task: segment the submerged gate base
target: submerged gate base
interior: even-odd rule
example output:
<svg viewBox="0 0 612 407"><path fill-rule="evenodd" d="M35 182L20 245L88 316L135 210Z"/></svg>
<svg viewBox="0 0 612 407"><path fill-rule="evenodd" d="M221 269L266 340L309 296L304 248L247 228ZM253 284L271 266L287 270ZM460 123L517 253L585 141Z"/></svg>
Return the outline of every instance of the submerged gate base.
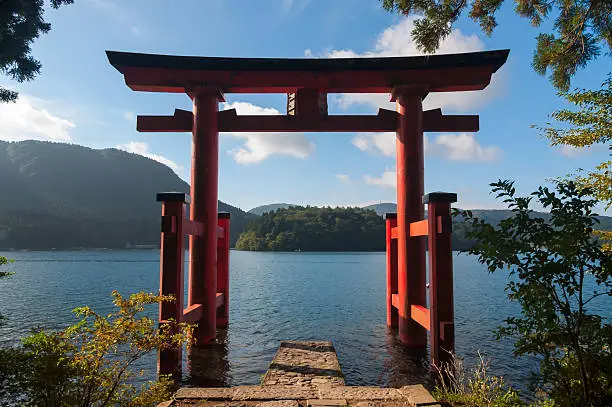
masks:
<svg viewBox="0 0 612 407"><path fill-rule="evenodd" d="M260 386L239 386L228 388L180 388L172 400L161 404L157 407L175 407L249 406L260 407L361 406L366 407L373 406L390 407L417 406L442 407L422 385L405 386L401 388L384 388L369 386L346 386L341 371L333 344L328 341L282 341L276 354Z"/></svg>

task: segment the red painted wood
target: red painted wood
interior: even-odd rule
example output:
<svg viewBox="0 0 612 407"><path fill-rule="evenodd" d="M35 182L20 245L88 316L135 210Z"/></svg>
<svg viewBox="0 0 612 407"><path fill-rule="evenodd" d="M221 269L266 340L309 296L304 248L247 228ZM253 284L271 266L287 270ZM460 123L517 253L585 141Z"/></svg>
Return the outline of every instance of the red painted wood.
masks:
<svg viewBox="0 0 612 407"><path fill-rule="evenodd" d="M429 232L428 244L429 248L430 272L429 302L431 313L431 342L430 346L431 362L437 366L451 362L451 353L454 353L454 310L453 287L452 255L451 238L451 217L450 212L451 204L447 202L434 202L428 204Z"/></svg>
<svg viewBox="0 0 612 407"><path fill-rule="evenodd" d="M223 306L217 309L217 327L222 327L228 325L229 315L229 276L230 222L230 217L218 217L218 224L222 231L222 236L218 238L217 257L217 292L223 294L224 301Z"/></svg>
<svg viewBox="0 0 612 407"><path fill-rule="evenodd" d="M194 304L183 310L183 321L190 323L198 323L202 319L203 315L204 308L202 304Z"/></svg>
<svg viewBox="0 0 612 407"><path fill-rule="evenodd" d="M391 234L391 238L393 239L397 239L398 237L398 229L399 228L395 227L393 229L392 227Z"/></svg>
<svg viewBox="0 0 612 407"><path fill-rule="evenodd" d="M311 112L296 116L274 115L237 115L235 109L230 109L219 112L219 131L224 132L317 132L322 131L329 132L376 131L394 131L397 127L397 113L380 109L378 115L333 115L329 116L315 115Z"/></svg>
<svg viewBox="0 0 612 407"><path fill-rule="evenodd" d="M216 308L220 308L224 303L224 295L222 292L218 292L217 294L216 292L216 303L215 301Z"/></svg>
<svg viewBox="0 0 612 407"><path fill-rule="evenodd" d="M422 306L418 305L411 305L411 318L418 323L429 332L431 329L430 310Z"/></svg>
<svg viewBox="0 0 612 407"><path fill-rule="evenodd" d="M203 304L203 315L194 333L195 338L198 343L205 343L215 339L216 333L217 254L218 159L219 139L217 123L218 103L218 92L210 89L195 90L193 93L193 129L191 175L191 192L190 219L203 224L203 233L198 236L191 236L189 241L190 257L188 305Z"/></svg>
<svg viewBox="0 0 612 407"><path fill-rule="evenodd" d="M185 207L183 202L162 202L162 219L171 220L164 223L171 225L161 232L160 271L160 295L171 295L175 297L175 302L160 302L159 307L159 317L160 323L171 320L181 322L183 310L183 292L184 242L182 224L179 220L185 218ZM158 375L170 374L180 378L182 354L182 349L166 349L158 352Z"/></svg>
<svg viewBox="0 0 612 407"><path fill-rule="evenodd" d="M397 112L380 109L377 115L343 115L319 116L247 115L237 115L236 109L230 109L219 112L219 132L344 132L361 131L380 132L395 131L397 127ZM450 131L479 131L479 117L475 115L442 115L440 108L423 112L423 131L441 132ZM141 132L187 132L192 131L193 120L190 112L176 109L174 116L137 116L137 130Z"/></svg>
<svg viewBox="0 0 612 407"><path fill-rule="evenodd" d="M131 67L122 67L126 83L132 90L139 91L177 93L184 93L186 88L205 83L223 90L227 93L295 93L302 88L312 88L327 93L390 93L394 83L411 84L429 84L431 92L447 92L477 90L482 90L489 84L493 69L487 65L483 67L454 67L435 69L388 71L390 70L370 71L283 71L273 72L269 71L201 70Z"/></svg>
<svg viewBox="0 0 612 407"><path fill-rule="evenodd" d="M386 258L387 280L387 289L386 293L387 307L387 325L390 327L397 327L398 323L398 313L397 308L393 306L393 297L397 295L398 274L397 260L398 262L397 249L397 239L393 239L393 231L396 230L397 220L395 217L388 217L386 220Z"/></svg>
<svg viewBox="0 0 612 407"><path fill-rule="evenodd" d="M412 237L427 236L428 232L428 221L426 220L420 220L422 221L412 222L410 225L410 237Z"/></svg>
<svg viewBox="0 0 612 407"><path fill-rule="evenodd" d="M393 294L392 297L392 305L395 309L399 309L400 308L399 299L399 295L397 294Z"/></svg>
<svg viewBox="0 0 612 407"><path fill-rule="evenodd" d="M194 221L188 219L184 219L183 224L183 229L185 234L193 236L201 236L204 232L204 225L202 222Z"/></svg>
<svg viewBox="0 0 612 407"><path fill-rule="evenodd" d="M397 107L400 115L396 141L397 169L397 210L398 232L398 291L401 306L399 310L399 337L404 344L415 347L424 348L426 344L426 331L417 323L410 318L410 305L426 304L426 295L425 286L426 282L425 251L424 241L419 238L410 238L410 224L419 221L424 218L424 208L421 200L424 192L424 168L423 145L422 116L422 100L425 90L421 87L415 87L411 89L403 88L403 93L397 94Z"/></svg>
<svg viewBox="0 0 612 407"><path fill-rule="evenodd" d="M191 132L193 125L193 117L192 112L179 109L175 109L175 112L173 116L147 116L141 115L137 116L137 131L142 132Z"/></svg>

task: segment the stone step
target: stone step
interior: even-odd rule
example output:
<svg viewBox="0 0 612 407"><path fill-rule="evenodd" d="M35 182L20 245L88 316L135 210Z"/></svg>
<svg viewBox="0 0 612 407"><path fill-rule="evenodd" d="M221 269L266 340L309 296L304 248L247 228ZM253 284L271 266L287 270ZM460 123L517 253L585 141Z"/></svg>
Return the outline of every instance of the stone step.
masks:
<svg viewBox="0 0 612 407"><path fill-rule="evenodd" d="M262 382L262 386L277 386L318 387L322 385L344 386L345 382L332 341L282 341L276 354L268 369Z"/></svg>
<svg viewBox="0 0 612 407"><path fill-rule="evenodd" d="M270 407L300 406L305 407L310 401L313 406L317 405L313 400L325 400L325 402L346 402L349 406L370 407L398 407L402 406L419 407L441 407L422 385L413 385L400 388L383 388L371 386L333 386L328 384L317 387L283 386L238 386L230 388L180 388L174 396L174 400L158 406L159 407ZM317 406L325 406L324 403Z"/></svg>

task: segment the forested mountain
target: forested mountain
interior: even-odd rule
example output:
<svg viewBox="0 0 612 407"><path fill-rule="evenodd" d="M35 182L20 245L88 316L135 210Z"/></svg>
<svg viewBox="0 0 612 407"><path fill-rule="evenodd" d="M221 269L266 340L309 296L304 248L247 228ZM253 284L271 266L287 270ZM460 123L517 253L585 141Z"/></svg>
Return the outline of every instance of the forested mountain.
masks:
<svg viewBox="0 0 612 407"><path fill-rule="evenodd" d="M190 187L165 165L142 156L115 149L98 150L75 145L35 141L9 142L0 142L0 248L33 249L92 247L121 248L129 244L159 244L161 206L155 199L157 192L168 191L188 192ZM219 201L219 210L230 212L232 216L231 236L234 242L252 215Z"/></svg>
<svg viewBox="0 0 612 407"><path fill-rule="evenodd" d="M265 213L251 222L240 236L236 245L238 250L267 251L385 251L385 220L375 212L375 208L327 208L292 206ZM460 217L454 217L453 222L452 245L454 250L462 250L470 247L475 243L466 238L467 226ZM473 210L474 215L493 224L497 224L512 214L510 210ZM599 229L612 230L612 217L600 217ZM383 204L385 213L395 211L394 204ZM534 215L549 220L550 214L535 212Z"/></svg>
<svg viewBox="0 0 612 407"><path fill-rule="evenodd" d="M248 213L260 216L264 214L265 213L275 211L275 210L288 208L292 206L296 206L296 205L284 203L275 203L271 204L258 206L249 210Z"/></svg>
<svg viewBox="0 0 612 407"><path fill-rule="evenodd" d="M365 209L374 210L378 215L383 216L387 213L395 213L396 211L396 204L394 203L378 203L380 204L375 204L363 207L363 209Z"/></svg>
<svg viewBox="0 0 612 407"><path fill-rule="evenodd" d="M326 208L293 206L264 214L251 222L240 236L235 248L242 250L305 251L375 251L385 250L385 226L383 221L375 212L358 208Z"/></svg>

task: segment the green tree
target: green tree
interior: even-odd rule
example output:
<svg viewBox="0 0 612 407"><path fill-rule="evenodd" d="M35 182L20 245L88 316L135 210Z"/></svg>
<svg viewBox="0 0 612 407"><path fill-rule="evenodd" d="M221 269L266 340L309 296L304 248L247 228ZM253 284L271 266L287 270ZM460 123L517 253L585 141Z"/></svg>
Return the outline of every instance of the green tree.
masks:
<svg viewBox="0 0 612 407"><path fill-rule="evenodd" d="M562 92L558 94L579 109L575 110L564 109L553 112L550 117L555 120L559 126L554 127L549 121L546 127L534 126L542 131L544 136L549 139L552 146L566 146L580 148L592 146L597 144L608 145L612 154L612 76L609 74L607 79L598 90L576 90L572 92ZM591 188L595 197L605 204L607 209L612 207L612 160L608 160L598 165L595 170L577 177L578 185Z"/></svg>
<svg viewBox="0 0 612 407"><path fill-rule="evenodd" d="M126 299L114 290L113 295L117 311L105 316L98 314L88 307L77 308L73 311L80 319L76 324L58 332L41 330L25 338L22 347L2 350L0 358L5 364L4 375L0 377L0 400L2 405L39 406L97 406L149 406L170 398L173 384L169 377L162 377L155 381L149 381L137 388L134 381L145 373L132 370L134 363L150 352L180 346L190 340L194 326L181 323L164 324L159 328L156 320L140 315L147 305L157 304L161 301L173 301L172 297L143 293L133 294Z"/></svg>
<svg viewBox="0 0 612 407"><path fill-rule="evenodd" d="M551 70L550 80L555 87L566 92L569 88L571 78L579 68L583 68L592 60L598 57L602 51L612 51L612 0L589 0L585 1L573 0L515 0L515 12L522 17L527 18L533 26L538 27L549 19L554 18L553 33L540 33L537 37L537 45L534 53L532 65L538 74L545 75L547 70ZM496 14L503 4L503 0L476 0L469 2L462 0L381 0L385 10L423 17L416 20L412 35L419 49L425 52L432 53L438 49L441 42L451 33L453 26L462 14L469 8L468 16L479 25L484 33L490 36L497 25Z"/></svg>
<svg viewBox="0 0 612 407"><path fill-rule="evenodd" d="M598 220L592 210L597 201L589 196L590 190L578 188L572 181L560 182L556 185L556 193L542 186L528 197L516 197L513 182L500 181L491 185L498 198L502 198L514 214L494 226L474 217L470 211L454 211L466 219L471 228L468 235L476 240L476 245L467 252L478 256L480 262L487 265L489 271L508 270L510 278L506 288L509 299L521 304L521 315L507 318L497 332L498 336L514 336L517 340L514 345L516 355L532 354L540 359L539 374L535 376L536 384L546 391L558 406L595 406L612 405L612 323L595 312L595 302L612 298L612 254L603 250L591 234ZM552 214L548 222L534 215L529 206L534 197Z"/></svg>
<svg viewBox="0 0 612 407"><path fill-rule="evenodd" d="M560 92L559 95L575 106L577 110L564 109L553 112L550 116L557 122L557 126L553 126L549 121L545 127L539 126L532 126L541 130L544 136L549 139L552 146L567 146L571 148L583 148L595 145L608 145L612 157L612 75L609 74L607 79L598 90L576 90L572 92ZM570 175L580 187L589 189L593 192L593 196L603 203L607 209L612 208L612 159L608 159L587 172L579 170L577 174ZM608 250L612 250L612 231L596 231L603 241L608 242L604 247Z"/></svg>
<svg viewBox="0 0 612 407"><path fill-rule="evenodd" d="M44 0L0 0L0 72L19 82L32 80L36 75L40 73L41 65L31 54L31 44L42 34L46 33L51 29L51 25L44 20ZM18 93L0 86L0 102L8 102L17 100ZM50 5L56 9L64 4L72 4L74 0L51 0Z"/></svg>

